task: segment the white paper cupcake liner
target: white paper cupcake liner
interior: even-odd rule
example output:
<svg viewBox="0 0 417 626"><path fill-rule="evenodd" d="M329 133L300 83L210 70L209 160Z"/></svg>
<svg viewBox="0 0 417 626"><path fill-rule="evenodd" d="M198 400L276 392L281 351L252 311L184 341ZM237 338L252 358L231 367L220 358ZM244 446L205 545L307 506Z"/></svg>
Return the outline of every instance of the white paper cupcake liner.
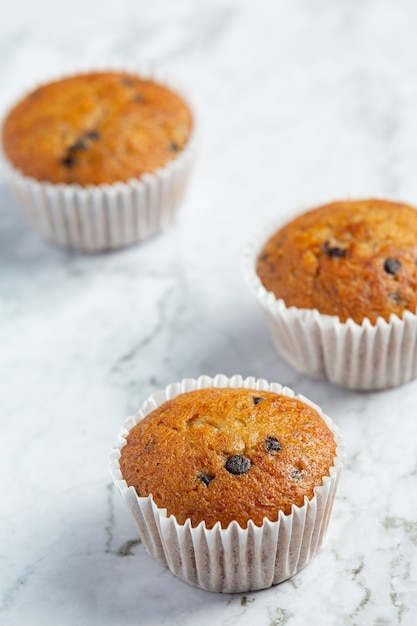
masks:
<svg viewBox="0 0 417 626"><path fill-rule="evenodd" d="M288 220L276 222L257 234L244 255L244 274L249 285L260 303L268 323L274 344L279 354L296 369L318 379L324 379L349 389L364 390L379 390L404 384L417 377L417 314L406 311L401 319L393 314L388 322L379 317L374 325L366 318L361 325L350 319L341 323L338 316L323 315L314 309L299 309L295 307L287 307L282 299L276 298L274 294L266 290L256 272L257 258L263 246L273 233L295 216L314 207L310 206L291 215Z"/></svg>
<svg viewBox="0 0 417 626"><path fill-rule="evenodd" d="M166 228L175 220L190 176L196 148L196 116L189 97L169 79L148 68L107 67L69 72L66 76L96 71L126 71L162 84L182 96L192 113L193 125L190 136L185 147L174 159L152 173L113 184L92 185L84 187L77 184L50 183L36 180L25 175L12 165L5 155L1 153L4 176L17 203L22 209L28 221L41 237L62 247L85 252L102 252L130 245L148 238ZM53 78L40 83L46 84Z"/></svg>
<svg viewBox="0 0 417 626"><path fill-rule="evenodd" d="M212 378L203 375L197 379L185 379L151 395L137 414L126 421L119 435L119 441L110 458L110 470L112 477L135 521L144 547L153 558L170 569L176 576L190 584L210 591L230 593L251 591L270 587L287 579L306 566L316 553L324 538L343 464L344 446L337 427L317 406L302 396L295 396L293 391L276 383L269 383L265 380L251 377L244 379L238 375L229 378L220 374ZM218 387L241 387L258 390L268 390L301 400L318 411L332 431L337 445L336 456L329 475L324 477L322 485L315 488L315 493L311 501L306 498L303 506L293 506L291 514L285 516L281 511L278 521L274 522L265 519L262 526L257 526L250 521L246 530L233 521L225 530L218 523L211 529L207 529L203 521L194 529L188 520L182 525L177 522L174 516L167 516L167 511L156 506L152 497L139 497L133 487L128 487L120 471L119 459L128 434L132 427L163 402L185 392L213 386Z"/></svg>

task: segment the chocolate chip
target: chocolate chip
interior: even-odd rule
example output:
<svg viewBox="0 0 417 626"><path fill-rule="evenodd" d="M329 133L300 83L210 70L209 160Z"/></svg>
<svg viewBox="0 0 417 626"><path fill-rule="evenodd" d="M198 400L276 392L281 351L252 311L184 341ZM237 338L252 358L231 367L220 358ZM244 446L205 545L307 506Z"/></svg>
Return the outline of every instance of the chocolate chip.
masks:
<svg viewBox="0 0 417 626"><path fill-rule="evenodd" d="M395 275L400 268L401 267L401 263L398 259L389 258L385 260L384 265L384 269L388 274Z"/></svg>
<svg viewBox="0 0 417 626"><path fill-rule="evenodd" d="M82 150L86 150L88 146L86 141L84 138L80 138L82 139L77 140L74 144L70 145L67 149L69 153Z"/></svg>
<svg viewBox="0 0 417 626"><path fill-rule="evenodd" d="M225 465L226 470L232 474L237 475L244 474L248 472L251 466L251 462L250 459L242 455L234 455L229 457Z"/></svg>
<svg viewBox="0 0 417 626"><path fill-rule="evenodd" d="M123 77L121 80L121 82L124 86L131 87L135 84L133 79L127 77Z"/></svg>
<svg viewBox="0 0 417 626"><path fill-rule="evenodd" d="M259 261L262 261L263 262L268 260L270 255L267 253L265 253L259 257Z"/></svg>
<svg viewBox="0 0 417 626"><path fill-rule="evenodd" d="M86 139L93 141L99 140L101 136L100 133L96 130L92 130L88 132L87 132L85 136Z"/></svg>
<svg viewBox="0 0 417 626"><path fill-rule="evenodd" d="M252 399L255 406L256 405L261 402L265 400L264 398L256 396L255 395Z"/></svg>
<svg viewBox="0 0 417 626"><path fill-rule="evenodd" d="M335 246L331 246L330 247L329 242L325 242L323 246L324 251L329 257L338 258L344 257L348 255L348 250Z"/></svg>
<svg viewBox="0 0 417 626"><path fill-rule="evenodd" d="M402 296L397 292L398 293L393 293L389 294L389 297L391 301L395 304L403 307L407 306L408 302L407 299Z"/></svg>
<svg viewBox="0 0 417 626"><path fill-rule="evenodd" d="M100 133L95 130L90 130L86 134L79 139L73 144L68 147L68 152L71 152L88 149L90 142L98 140L100 137Z"/></svg>
<svg viewBox="0 0 417 626"><path fill-rule="evenodd" d="M65 167L69 169L73 167L76 163L76 159L75 159L74 155L69 154L67 155L61 159L60 163Z"/></svg>
<svg viewBox="0 0 417 626"><path fill-rule="evenodd" d="M74 153L87 150L89 147L91 141L97 141L100 137L100 133L95 130L91 130L72 144L68 146L66 155L61 159L61 164L68 168L72 168L76 163L76 158Z"/></svg>
<svg viewBox="0 0 417 626"><path fill-rule="evenodd" d="M170 147L171 151L176 152L180 149L179 148L178 144L174 141L172 141L170 145Z"/></svg>
<svg viewBox="0 0 417 626"><path fill-rule="evenodd" d="M212 476L205 474L201 474L197 476L198 480L200 480L204 485L208 486L214 478L214 476Z"/></svg>
<svg viewBox="0 0 417 626"><path fill-rule="evenodd" d="M144 97L142 95L138 94L137 94L133 96L132 100L137 103L141 103L144 102Z"/></svg>
<svg viewBox="0 0 417 626"><path fill-rule="evenodd" d="M274 453L280 450L281 450L282 446L281 445L276 437L268 437L265 441L265 447L268 453Z"/></svg>
<svg viewBox="0 0 417 626"><path fill-rule="evenodd" d="M291 477L295 480L300 481L298 480L302 480L303 476L302 472L299 470L295 470L291 472Z"/></svg>

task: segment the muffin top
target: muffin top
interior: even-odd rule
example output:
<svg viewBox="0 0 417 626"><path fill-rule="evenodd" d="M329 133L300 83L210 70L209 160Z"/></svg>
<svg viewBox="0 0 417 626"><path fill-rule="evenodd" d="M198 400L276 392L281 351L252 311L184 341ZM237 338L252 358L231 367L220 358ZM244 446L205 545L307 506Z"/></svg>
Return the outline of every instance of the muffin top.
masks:
<svg viewBox="0 0 417 626"><path fill-rule="evenodd" d="M257 273L265 288L290 306L307 309L316 309L323 314L339 316L341 323L350 318L360 324L366 317L374 324L379 316L388 321L392 313L401 317L406 310L416 313L417 303L417 209L404 204L374 199L353 201L340 201L319 207L298 217L276 232L266 243L260 252L257 261Z"/></svg>
<svg viewBox="0 0 417 626"><path fill-rule="evenodd" d="M120 466L122 474L128 485L135 488L139 496L152 495L157 507L164 508L182 524L189 518L193 527L204 521L209 529L218 521L224 529L234 520L245 529L249 520L260 526L265 518L276 522L280 511L289 515L293 504L300 506L313 497L315 487L322 484L322 480L334 462L336 448L333 433L316 410L299 400L271 392L247 389L207 388L181 394L158 407L132 428L121 451Z"/></svg>
<svg viewBox="0 0 417 626"><path fill-rule="evenodd" d="M31 92L11 110L4 122L2 139L4 152L9 161L24 174L38 180L56 183L77 183L82 185L123 182L153 171L165 165L183 149L189 137L192 126L191 112L183 100L169 89L150 80L143 79L133 74L117 72L96 72L77 75L46 84Z"/></svg>

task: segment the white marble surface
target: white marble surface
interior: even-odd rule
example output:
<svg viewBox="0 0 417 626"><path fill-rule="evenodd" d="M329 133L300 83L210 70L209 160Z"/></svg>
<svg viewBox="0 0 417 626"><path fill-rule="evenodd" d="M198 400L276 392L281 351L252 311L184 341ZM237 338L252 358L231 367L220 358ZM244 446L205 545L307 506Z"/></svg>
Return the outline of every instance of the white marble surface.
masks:
<svg viewBox="0 0 417 626"><path fill-rule="evenodd" d="M152 60L190 85L198 105L201 124L200 155L189 192L175 227L143 245L114 254L91 257L70 254L45 245L27 226L0 180L0 386L1 400L0 470L2 478L0 513L0 623L5 626L141 625L207 626L376 625L417 623L417 382L382 393L354 393L299 375L275 354L259 308L243 280L240 265L243 250L254 228L298 203L336 196L382 194L417 202L417 6L414 1L364 0L199 0L120 0L116 3L13 0L0 7L0 103L3 108L16 91L71 65ZM106 460L123 418L136 409L150 392L182 377L216 372L249 374L285 383L319 403L340 427L347 445L348 458L325 543L315 560L293 579L269 590L245 595L216 595L189 587L151 560L138 543L134 526L112 486Z"/></svg>

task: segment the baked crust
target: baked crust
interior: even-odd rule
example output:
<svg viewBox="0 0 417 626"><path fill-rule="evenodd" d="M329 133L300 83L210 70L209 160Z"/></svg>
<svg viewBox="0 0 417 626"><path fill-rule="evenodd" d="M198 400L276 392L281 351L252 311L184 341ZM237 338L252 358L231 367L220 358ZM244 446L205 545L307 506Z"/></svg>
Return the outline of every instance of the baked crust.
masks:
<svg viewBox="0 0 417 626"><path fill-rule="evenodd" d="M274 293L277 298L283 299L286 305L306 309L316 309L323 314L338 316L343 323L350 318L359 324L366 318L374 324L379 316L388 321L392 313L401 317L406 310L416 313L417 303L417 210L409 205L375 199L336 202L319 207L296 218L275 233L267 242L259 254L256 269L259 277L266 289Z"/></svg>
<svg viewBox="0 0 417 626"><path fill-rule="evenodd" d="M133 486L140 496L152 495L156 504L174 516L181 525L189 518L194 528L203 520L210 529L218 520L225 529L234 519L245 529L249 520L260 526L265 518L276 522L280 511L289 515L293 505L303 506L305 497L312 499L316 485L320 485L334 462L336 446L332 432L316 410L299 400L270 392L244 389L208 388L182 394L158 407L132 429L121 452L120 466L123 477L129 486Z"/></svg>
<svg viewBox="0 0 417 626"><path fill-rule="evenodd" d="M192 118L190 110L183 100L169 89L150 80L144 80L133 74L117 72L94 72L69 77L43 85L29 94L13 108L6 118L3 127L3 149L10 162L24 174L40 181L48 181L54 183L77 183L82 186L126 181L131 178L136 178L164 166L182 150L187 142L192 128Z"/></svg>

